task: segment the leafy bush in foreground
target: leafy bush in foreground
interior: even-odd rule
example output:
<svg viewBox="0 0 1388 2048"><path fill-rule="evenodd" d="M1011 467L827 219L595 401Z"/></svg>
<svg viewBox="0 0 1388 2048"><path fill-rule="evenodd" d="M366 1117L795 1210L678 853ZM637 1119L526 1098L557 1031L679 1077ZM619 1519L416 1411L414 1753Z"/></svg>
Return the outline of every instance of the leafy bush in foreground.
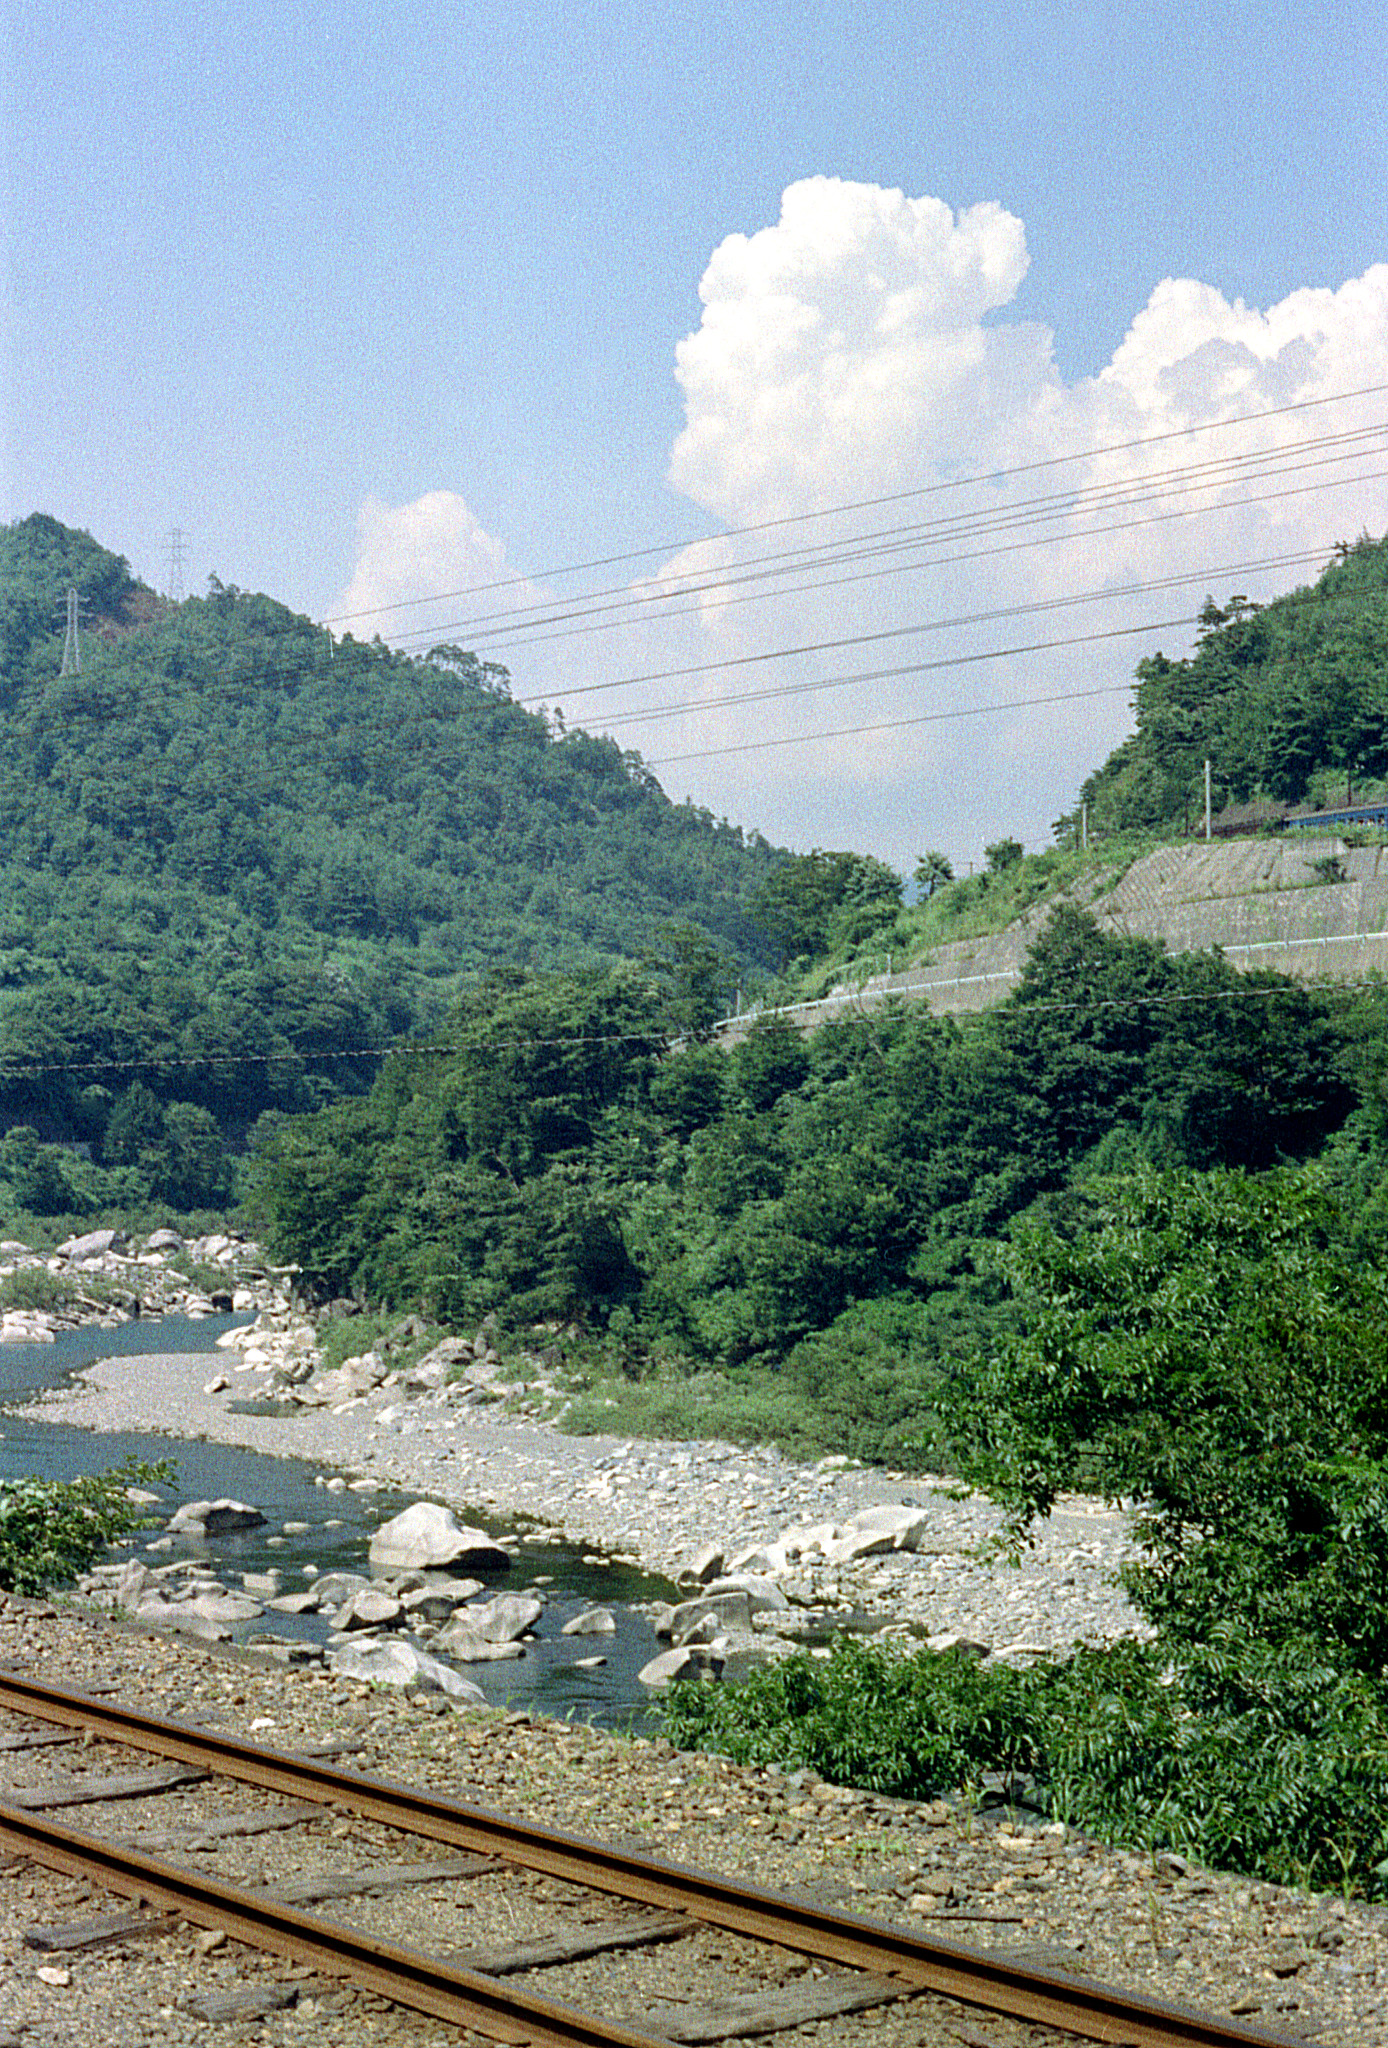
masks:
<svg viewBox="0 0 1388 2048"><path fill-rule="evenodd" d="M1333 1240L1337 1219L1316 1172L1139 1176L1094 1185L1095 1224L1069 1239L1048 1228L1021 1233L1008 1258L1020 1323L976 1359L951 1388L954 1441L962 1473L1010 1509L1018 1535L1069 1485L1140 1503L1136 1527L1150 1560L1123 1573L1134 1602L1171 1642L1211 1643L1226 1620L1269 1643L1311 1640L1325 1662L1377 1680L1388 1663L1388 1268L1347 1253Z"/></svg>
<svg viewBox="0 0 1388 2048"><path fill-rule="evenodd" d="M1171 1663L1160 1647L1131 1641L1026 1671L978 1665L962 1653L907 1655L848 1639L825 1661L799 1654L730 1689L690 1683L672 1688L664 1710L672 1740L746 1762L812 1769L834 1782L916 1799L975 1785L985 1771L1034 1773L1040 1801L1052 1815L1106 1839L1152 1850L1165 1846L1205 1863L1279 1882L1388 1895L1388 1693L1381 1684L1336 1670L1305 1641L1276 1647L1227 1633Z"/></svg>
<svg viewBox="0 0 1388 2048"><path fill-rule="evenodd" d="M167 1484L172 1476L170 1466L129 1460L116 1469L68 1482L43 1480L33 1477L0 1481L0 1589L33 1596L68 1582L89 1565L108 1543L145 1524L141 1509L127 1497L130 1487L152 1483Z"/></svg>

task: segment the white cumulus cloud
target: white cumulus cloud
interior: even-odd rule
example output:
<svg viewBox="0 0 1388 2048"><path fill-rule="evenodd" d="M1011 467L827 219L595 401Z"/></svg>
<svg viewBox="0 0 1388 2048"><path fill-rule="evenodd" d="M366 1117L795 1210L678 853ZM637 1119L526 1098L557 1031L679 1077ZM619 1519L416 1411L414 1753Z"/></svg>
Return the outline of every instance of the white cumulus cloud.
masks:
<svg viewBox="0 0 1388 2048"><path fill-rule="evenodd" d="M900 492L900 502L699 545L666 566L668 580L717 567L728 580L703 599L709 650L727 658L1173 577L1193 578L1184 589L937 632L896 644L757 667L757 687L1173 619L1196 611L1221 566L1330 547L1337 538L1388 528L1388 447L1383 437L1339 451L1302 445L1383 419L1383 397L1336 397L1388 381L1388 263L1334 289L1304 289L1261 311L1192 279L1162 280L1100 373L1066 384L1047 328L1007 313L1029 265L1022 222L993 202L954 212L942 200L816 176L788 188L777 223L721 242L701 281L702 323L675 351L687 420L671 451L670 481L733 528L792 519ZM682 691L704 709L634 740L654 762L688 749L779 741L769 749L669 767L711 805L805 844L862 843L908 867L925 842L970 855L1005 830L1040 845L1082 777L1128 729L1126 690L1091 701L844 737L841 728L1126 681L1153 644L1181 653L1193 636L1179 627L1141 636L730 708L715 703L746 682L747 670L713 671ZM742 601L750 556L823 542L859 548L857 563L804 562L763 602ZM1311 562L1224 583L1264 598L1316 574ZM1255 421L1246 417L1329 398L1338 401ZM835 733L817 745L792 744L805 733Z"/></svg>
<svg viewBox="0 0 1388 2048"><path fill-rule="evenodd" d="M984 327L984 318L1012 300L1029 266L1022 223L993 202L955 214L941 201L820 176L789 187L776 227L729 236L714 253L701 284L703 322L676 350L676 373L686 398L687 424L671 452L671 482L721 517L742 525L897 486L950 459L964 414L978 426L1011 404L1020 381L1037 391L1056 381L1047 331L1037 326Z"/></svg>
<svg viewBox="0 0 1388 2048"><path fill-rule="evenodd" d="M732 531L686 549L629 589L630 602L571 638L561 620L525 633L446 631L448 621L546 602L531 583L485 591L514 573L463 497L441 489L396 508L370 498L361 509L356 570L340 610L370 613L351 629L421 646L430 623L510 666L518 696L561 701L568 716L643 752L667 789L789 844L862 847L908 871L927 845L966 860L1006 833L1039 847L1085 776L1130 729L1128 682L1142 654L1187 652L1205 592L1269 598L1313 577L1337 540L1388 530L1388 430L1338 446L1308 444L1388 421L1388 394L1352 395L1388 381L1388 262L1335 287L1306 287L1261 310L1194 279L1160 280L1099 373L1068 382L1058 370L1051 331L1011 310L1030 263L1022 221L991 200L955 211L943 199L815 176L788 187L776 222L727 236L712 253L701 283L702 320L674 352L686 421L670 452L671 483ZM459 604L390 610L414 598L460 591ZM793 655L780 651L875 634L861 645ZM559 612L582 602L566 581ZM869 670L872 679L806 690ZM1032 647L1086 634L1085 645Z"/></svg>
<svg viewBox="0 0 1388 2048"><path fill-rule="evenodd" d="M483 529L465 498L451 490L435 490L401 506L390 506L374 496L364 500L358 512L356 558L352 577L335 610L333 624L363 640L378 635L395 643L421 645L432 635L447 640L455 613L477 614L533 601L539 594L510 569L503 544Z"/></svg>

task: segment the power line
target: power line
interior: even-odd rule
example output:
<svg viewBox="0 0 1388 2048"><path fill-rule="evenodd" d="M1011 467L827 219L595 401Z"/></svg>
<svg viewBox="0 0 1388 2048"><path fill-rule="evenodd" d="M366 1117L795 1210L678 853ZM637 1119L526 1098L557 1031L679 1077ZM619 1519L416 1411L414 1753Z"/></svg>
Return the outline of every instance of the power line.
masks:
<svg viewBox="0 0 1388 2048"><path fill-rule="evenodd" d="M154 1056L121 1060L51 1061L11 1067L0 1065L0 1084L67 1073L132 1072L322 1063L350 1059L493 1057L499 1053L608 1047L624 1044L644 1045L657 1053L673 1051L682 1041L682 1035L650 1030L619 1033L577 1034L475 1040L467 1044L432 1042L265 1053L230 1053ZM1299 995L1323 998L1361 990L1373 990L1388 996L1388 983L1372 975L1307 983L1286 977L1274 984L1209 991L1053 1000L1028 998L1021 1007L1028 1016L1041 1012L1094 1012L1113 1009L1164 1009L1231 1001L1273 1000ZM720 1020L724 1024L749 1021L745 1017ZM900 992L883 990L885 1000ZM1205 958L1203 953L1172 958ZM817 1007L813 1003L782 1008ZM754 1014L782 1014L777 1009ZM1276 973L1266 967L1253 972ZM1370 939L1384 934L1361 934Z"/></svg>
<svg viewBox="0 0 1388 2048"><path fill-rule="evenodd" d="M693 750L677 755L647 759L648 768L666 767L693 761L877 733L891 732L938 722L948 722L1020 709L1075 702L1115 695L1128 687L1126 683L1096 687L1082 691L1057 693L913 715L904 718L836 728L825 732L806 733ZM968 658L981 661L999 657L992 654ZM1049 645L1073 644L1060 642Z"/></svg>
<svg viewBox="0 0 1388 2048"><path fill-rule="evenodd" d="M1380 469L1298 485L1276 492L1261 491L1241 498L1225 498L1197 509L1184 506L1080 530L1035 534L990 547L975 547L951 554L782 587L776 591L754 590L723 598L716 608L721 611L736 605L823 591L931 568L942 568L1024 552L1042 547L1086 542L1191 518L1242 509L1250 505L1265 506L1325 489L1377 480L1388 472ZM725 587L715 581L691 603L678 602L683 592L651 602L664 608L638 613L625 606L628 616L604 617L582 624L587 615L576 611L571 617L581 623L561 623L559 631L535 632L530 638L511 643L521 649L635 625L645 625L705 612L704 595ZM1292 472L1290 467L1264 472L1269 477ZM593 687L619 687L612 685L583 687L566 695L585 694ZM443 633L462 629L460 625L440 629ZM1151 493L1154 502L1170 493ZM1129 499L1130 504L1142 503L1141 495ZM435 634L424 635L424 642L435 641ZM475 643L487 648L487 636ZM501 636L493 636L497 645L505 644ZM1019 520L1017 526L1036 523ZM617 607L595 609L617 611Z"/></svg>
<svg viewBox="0 0 1388 2048"><path fill-rule="evenodd" d="M1151 581L1148 585L1120 586L1109 592L1098 591L1070 598L1038 601L1033 605L997 609L994 613L963 615L958 619L917 621L905 626L861 634L840 636L733 657L721 657L708 661L657 671L647 671L594 684L580 685L564 692L566 700L599 694L645 681L662 681L723 669L742 667L817 653L840 651L851 646L873 644L964 624L985 622L990 617L1022 616L1072 602L1097 601L1103 597L1131 594L1144 588L1158 589L1227 576L1257 574L1322 558L1328 549L1316 549L1235 564L1207 565L1184 574ZM1187 514L1175 511L1099 530L1099 534L1128 530L1133 526L1164 522ZM654 710L622 714L608 722L617 728L668 714ZM317 662L284 666L277 672L281 681L316 671ZM780 692L748 693L744 701L764 701L768 696L798 694L806 685L788 685ZM884 674L911 672L903 669L841 679L844 683L860 680L878 680ZM520 706L541 702L539 696L502 699ZM1313 593L1308 601L1317 603L1353 601L1346 598L1325 598ZM1012 545L1035 546L1057 537L1047 536L1040 542L1034 540ZM1171 622L1152 622L1150 630L1162 630ZM813 687L839 687L839 678ZM959 656L959 665L965 665L977 657ZM1309 486L1274 496L1298 495ZM1269 495L1264 494L1258 502L1271 502ZM259 678L252 676L243 680L254 683ZM1099 537L1093 532L1085 538ZM721 704L734 700L717 700Z"/></svg>
<svg viewBox="0 0 1388 2048"><path fill-rule="evenodd" d="M934 521L872 532L680 575L676 587L615 585L563 603L554 600L451 621L409 634L400 644L421 643L455 631L522 646L566 636L540 629L624 611L641 617L681 615L699 607L684 605L672 611L678 599L728 591L745 584L951 543L1068 517L1087 516L1116 504L1136 505L1172 496L1351 459L1363 450L1349 446L1383 433L1388 422L1379 421L1351 432L1139 477L1133 477ZM1290 456L1326 450L1316 462L1292 463ZM893 574L921 565L900 563Z"/></svg>
<svg viewBox="0 0 1388 2048"><path fill-rule="evenodd" d="M708 540L726 540L904 502L1050 470L1071 462L1086 461L1312 410L1388 391L1388 381L1258 411L1092 447L1061 455L863 499L843 501L802 514L791 514L727 529L721 534L674 540L496 580L489 583L329 616L322 624L342 624L356 618L372 617L547 579L666 555Z"/></svg>
<svg viewBox="0 0 1388 2048"><path fill-rule="evenodd" d="M1182 587L1217 577L1239 576L1298 565L1323 558L1323 548L1258 561L1222 565L1140 583L1099 589L1013 606L966 614L765 653L742 656L624 679L628 685L643 681L665 680L722 668L742 667L802 653L836 651L844 648L1052 611L1075 605ZM672 705L622 713L606 722L611 727L672 716L684 711L702 711L783 694L788 695L909 672L925 664L778 687L774 690L717 699L686 699ZM617 686L608 683L565 693L567 698Z"/></svg>
<svg viewBox="0 0 1388 2048"><path fill-rule="evenodd" d="M742 693L737 697L649 710L616 717L607 722L614 729L676 715L809 694L819 690L978 665L997 660L1186 627L1200 622L1198 613L1001 648L944 656L930 660ZM654 769L702 759L916 726L1115 695L1131 686L1126 680L1084 691L1052 693L990 703L957 706L892 721L880 721L814 733L748 741L647 760L644 765ZM1328 596L1308 592L1304 605L1322 607L1382 602L1385 592L1376 591ZM187 788L186 779L134 771L129 778L132 785L149 792ZM277 730L272 738L277 752L293 744L320 747L333 737L312 731L290 736ZM1054 609L1071 602L1086 601L1084 596L1039 601L1036 605L1012 608L1013 615ZM927 629L920 626L893 630L883 635L853 636L848 640L824 645L839 646ZM1204 579L1208 571L1195 571L1189 576L1158 580L1150 587L1157 589ZM485 702L462 706L463 717L492 708ZM1257 564L1242 564L1218 573L1241 573ZM425 719L444 725L444 714L424 713ZM773 656L748 656L743 661L765 660ZM497 700L496 709L504 709L508 700ZM266 773L273 776L273 764L267 764Z"/></svg>
<svg viewBox="0 0 1388 2048"><path fill-rule="evenodd" d="M590 696L645 681L669 680L677 677L807 654L837 650L851 645L866 644L888 638L904 637L912 633L941 630L944 623L954 622L926 621L869 634L847 635L735 657L720 657L706 662L687 664L665 670L641 672L599 683L578 685L563 692L566 702L581 696ZM1187 578L1173 577L1151 587L1168 587L1185 580L1194 581L1203 576L1257 573L1268 568L1287 566L1299 561L1312 560L1318 551L1307 551L1301 554L1270 558L1264 563L1253 563L1192 570ZM1009 543L1004 547L968 552L944 558L937 566L1006 553L1065 540L1072 536L1049 534ZM1156 523L1169 523L1172 519L1189 516L1185 510L1179 509L1132 521L1121 521L1099 529L1089 529L1083 537L1089 541L1114 533ZM1380 431L1380 422L1371 427L1358 430L1356 435L1321 437L1303 446L1320 447L1327 441L1361 438L1368 433ZM1276 494L1260 493L1257 502L1268 503L1278 498L1299 494L1308 488L1324 488L1324 480L1318 484ZM1257 459L1270 462L1286 455L1286 450L1262 451ZM541 696L519 696L509 700L522 706L542 702ZM314 660L300 665L297 672L305 675L320 665ZM295 670L281 664L278 675L282 681ZM1075 502L1074 494L1066 494L1065 504L1072 507ZM827 581L809 588L830 588L834 585ZM834 579L838 582L865 580L860 577ZM893 570L868 572L873 575L897 572ZM1011 616L1019 614L1024 608L1012 608ZM1179 475L1185 472L1162 472L1164 476ZM1362 476L1348 481L1365 481L1370 479ZM1236 505L1252 502L1246 499L1235 501ZM621 722L633 722L630 713ZM1384 472L1371 472L1370 476L1378 476ZM1111 492L1117 486L1105 486ZM1004 616L1010 614L1005 610L998 614ZM1203 465L1202 473L1211 466ZM1221 509L1233 509L1226 504Z"/></svg>

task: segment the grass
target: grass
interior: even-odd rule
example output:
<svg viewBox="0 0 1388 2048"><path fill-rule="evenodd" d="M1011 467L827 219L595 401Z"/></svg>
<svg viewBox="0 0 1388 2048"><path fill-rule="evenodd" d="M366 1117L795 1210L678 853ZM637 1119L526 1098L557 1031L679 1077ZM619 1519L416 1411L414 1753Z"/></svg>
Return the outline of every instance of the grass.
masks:
<svg viewBox="0 0 1388 2048"><path fill-rule="evenodd" d="M592 1366L571 1376L572 1394L553 1418L561 1429L575 1435L614 1434L666 1441L716 1440L750 1447L774 1445L788 1457L807 1460L840 1453L904 1470L935 1471L941 1469L936 1419L930 1390L921 1386L916 1410L894 1418L868 1412L855 1430L832 1404L824 1404L786 1372L768 1367L740 1367L733 1371L666 1363L642 1379L632 1379L614 1364Z"/></svg>
<svg viewBox="0 0 1388 2048"><path fill-rule="evenodd" d="M447 1332L430 1325L422 1336L400 1337L395 1335L407 1319L399 1310L370 1310L357 1316L332 1318L319 1324L318 1339L325 1369L337 1368L348 1358L360 1356L376 1348L388 1359L393 1369L408 1367L434 1347Z"/></svg>
<svg viewBox="0 0 1388 2048"><path fill-rule="evenodd" d="M196 1261L186 1250L169 1255L167 1262L168 1268L188 1281L190 1285L209 1295L215 1291L226 1291L232 1284L232 1276L226 1268L208 1262Z"/></svg>
<svg viewBox="0 0 1388 2048"><path fill-rule="evenodd" d="M961 877L939 889L928 900L901 909L892 925L876 932L859 947L818 963L796 996L815 1000L840 982L857 980L882 972L888 955L896 972L927 961L936 950L946 944L994 936L1039 907L1067 896L1085 906L1117 884L1135 861L1165 845L1181 843L1176 835L1153 830L1110 836L1086 849L1056 847L1028 855L1001 873L981 873Z"/></svg>
<svg viewBox="0 0 1388 2048"><path fill-rule="evenodd" d="M0 1311L17 1310L57 1313L76 1305L80 1300L98 1298L100 1287L94 1276L84 1276L83 1286L69 1275L51 1273L44 1267L20 1269L0 1280Z"/></svg>
<svg viewBox="0 0 1388 2048"><path fill-rule="evenodd" d="M774 1443L796 1455L815 1455L828 1446L815 1438L814 1419L791 1389L775 1386L773 1374L750 1376L739 1385L727 1374L712 1370L684 1373L664 1372L650 1379L633 1382L616 1371L595 1376L572 1398L560 1421L566 1432L578 1435L612 1433L664 1440L714 1439L748 1445Z"/></svg>

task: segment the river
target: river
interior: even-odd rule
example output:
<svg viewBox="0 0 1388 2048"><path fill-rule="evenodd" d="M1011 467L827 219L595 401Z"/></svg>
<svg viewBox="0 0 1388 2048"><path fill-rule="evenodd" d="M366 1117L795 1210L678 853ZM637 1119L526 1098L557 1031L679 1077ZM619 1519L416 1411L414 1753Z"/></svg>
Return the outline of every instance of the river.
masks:
<svg viewBox="0 0 1388 2048"><path fill-rule="evenodd" d="M185 1500L228 1496L255 1505L267 1517L264 1528L214 1541L177 1538L173 1549L148 1555L151 1566L183 1555L210 1561L230 1585L244 1572L280 1571L285 1592L309 1585L313 1569L369 1572L367 1548L372 1531L414 1497L384 1489L370 1494L326 1491L323 1468L294 1458L279 1458L212 1441L91 1430L46 1420L34 1397L69 1380L100 1358L214 1353L218 1336L251 1318L226 1315L128 1323L116 1329L89 1327L62 1334L52 1344L0 1346L0 1479L28 1476L65 1480L98 1472L127 1459L174 1462L177 1480L167 1491L169 1510ZM658 1647L637 1602L673 1597L669 1582L624 1565L584 1563L586 1551L560 1543L528 1544L523 1531L469 1511L467 1518L495 1535L518 1536L512 1570L487 1588L539 1586L548 1602L540 1633L520 1660L463 1667L492 1703L612 1726L646 1723L651 1703L636 1674ZM261 1634L322 1641L328 1625L317 1616L292 1617L271 1611L235 1631L239 1641ZM561 1624L587 1608L600 1605L618 1622L615 1636L563 1637ZM123 1545L122 1554L136 1555L162 1532L153 1529ZM605 1656L597 1669L580 1669L579 1658ZM285 1522L309 1524L305 1533L283 1533Z"/></svg>

